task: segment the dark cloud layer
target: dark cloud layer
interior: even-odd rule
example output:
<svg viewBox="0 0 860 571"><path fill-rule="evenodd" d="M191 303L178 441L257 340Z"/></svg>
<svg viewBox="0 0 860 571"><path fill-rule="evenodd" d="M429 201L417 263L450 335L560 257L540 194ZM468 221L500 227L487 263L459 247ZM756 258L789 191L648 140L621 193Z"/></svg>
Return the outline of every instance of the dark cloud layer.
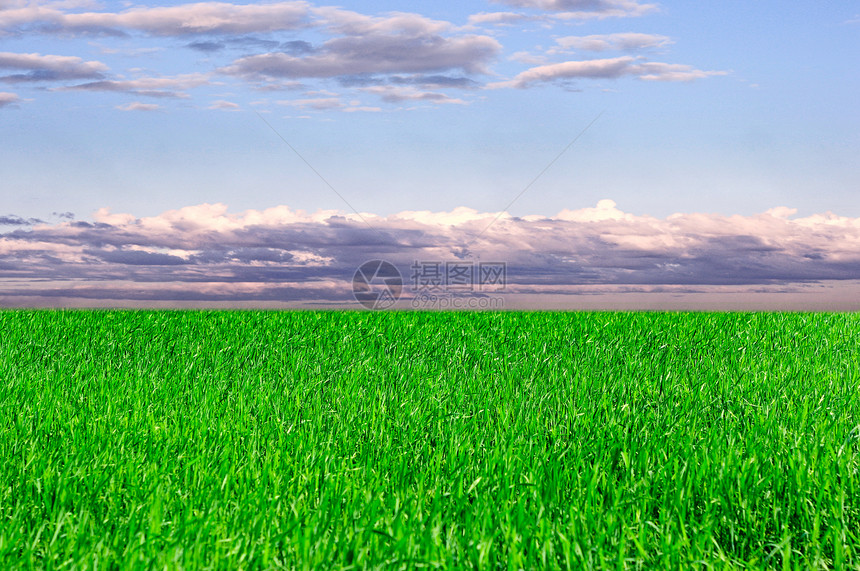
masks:
<svg viewBox="0 0 860 571"><path fill-rule="evenodd" d="M0 235L0 296L53 296L87 299L257 301L313 299L340 302L350 299L350 281L357 266L370 259L389 259L406 277L415 261L449 263L505 262L509 294L574 293L583 287L639 287L651 292L664 288L764 287L860 279L860 220L828 214L792 219L793 212L781 207L753 217L681 214L662 219L631 215L618 210L612 201L601 201L596 207L562 212L554 217L501 218L482 235L481 231L496 215L463 208L447 213L406 212L386 218L364 215L371 228L355 216L334 212L307 214L283 207L231 215L223 205L200 205L141 219L99 211L92 222L70 221L26 227L36 222L9 215L0 219L13 228Z"/></svg>
<svg viewBox="0 0 860 571"><path fill-rule="evenodd" d="M33 226L31 225L42 223L43 221L39 219L33 218L28 218L26 219L18 216L12 215L6 216L0 216L0 226Z"/></svg>

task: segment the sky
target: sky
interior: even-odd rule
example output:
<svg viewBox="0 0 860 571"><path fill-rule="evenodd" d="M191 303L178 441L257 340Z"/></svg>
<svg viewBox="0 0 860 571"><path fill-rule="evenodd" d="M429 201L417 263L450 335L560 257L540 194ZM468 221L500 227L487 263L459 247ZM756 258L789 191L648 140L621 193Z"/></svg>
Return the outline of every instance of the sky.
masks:
<svg viewBox="0 0 860 571"><path fill-rule="evenodd" d="M860 112L860 2L786 2L602 0L342 1L156 3L0 0L0 306L122 307L356 307L356 269L368 260L387 260L397 268L404 284L396 308L475 307L585 309L860 309ZM481 284L481 263L506 267L504 283ZM391 280L369 275L370 294L391 292ZM449 273L471 267L469 288ZM442 283L426 283L430 267L442 269Z"/></svg>

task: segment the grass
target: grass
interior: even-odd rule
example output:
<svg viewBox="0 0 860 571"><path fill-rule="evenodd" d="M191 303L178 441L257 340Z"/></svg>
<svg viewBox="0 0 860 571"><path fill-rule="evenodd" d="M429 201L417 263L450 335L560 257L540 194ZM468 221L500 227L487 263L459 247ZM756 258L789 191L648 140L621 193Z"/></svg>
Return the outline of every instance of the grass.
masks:
<svg viewBox="0 0 860 571"><path fill-rule="evenodd" d="M709 568L860 569L860 314L209 312L83 311L2 311L0 323L0 568L146 569L397 568L561 569Z"/></svg>

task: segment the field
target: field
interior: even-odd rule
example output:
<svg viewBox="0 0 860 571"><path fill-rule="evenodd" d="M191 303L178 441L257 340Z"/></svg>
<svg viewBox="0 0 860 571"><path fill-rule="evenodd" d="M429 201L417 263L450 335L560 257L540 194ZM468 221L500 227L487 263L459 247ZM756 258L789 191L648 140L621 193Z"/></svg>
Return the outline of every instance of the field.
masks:
<svg viewBox="0 0 860 571"><path fill-rule="evenodd" d="M860 568L860 314L268 312L2 311L0 323L0 567L89 569L448 568L512 569L723 568Z"/></svg>

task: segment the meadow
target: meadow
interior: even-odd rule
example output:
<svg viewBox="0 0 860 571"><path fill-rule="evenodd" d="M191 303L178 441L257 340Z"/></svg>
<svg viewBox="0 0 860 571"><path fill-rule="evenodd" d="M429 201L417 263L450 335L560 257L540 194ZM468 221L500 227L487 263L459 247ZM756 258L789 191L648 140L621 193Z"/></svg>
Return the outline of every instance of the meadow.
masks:
<svg viewBox="0 0 860 571"><path fill-rule="evenodd" d="M709 313L395 312L0 311L0 560L1 568L90 569L409 569L420 568L495 569L860 568L860 314Z"/></svg>

